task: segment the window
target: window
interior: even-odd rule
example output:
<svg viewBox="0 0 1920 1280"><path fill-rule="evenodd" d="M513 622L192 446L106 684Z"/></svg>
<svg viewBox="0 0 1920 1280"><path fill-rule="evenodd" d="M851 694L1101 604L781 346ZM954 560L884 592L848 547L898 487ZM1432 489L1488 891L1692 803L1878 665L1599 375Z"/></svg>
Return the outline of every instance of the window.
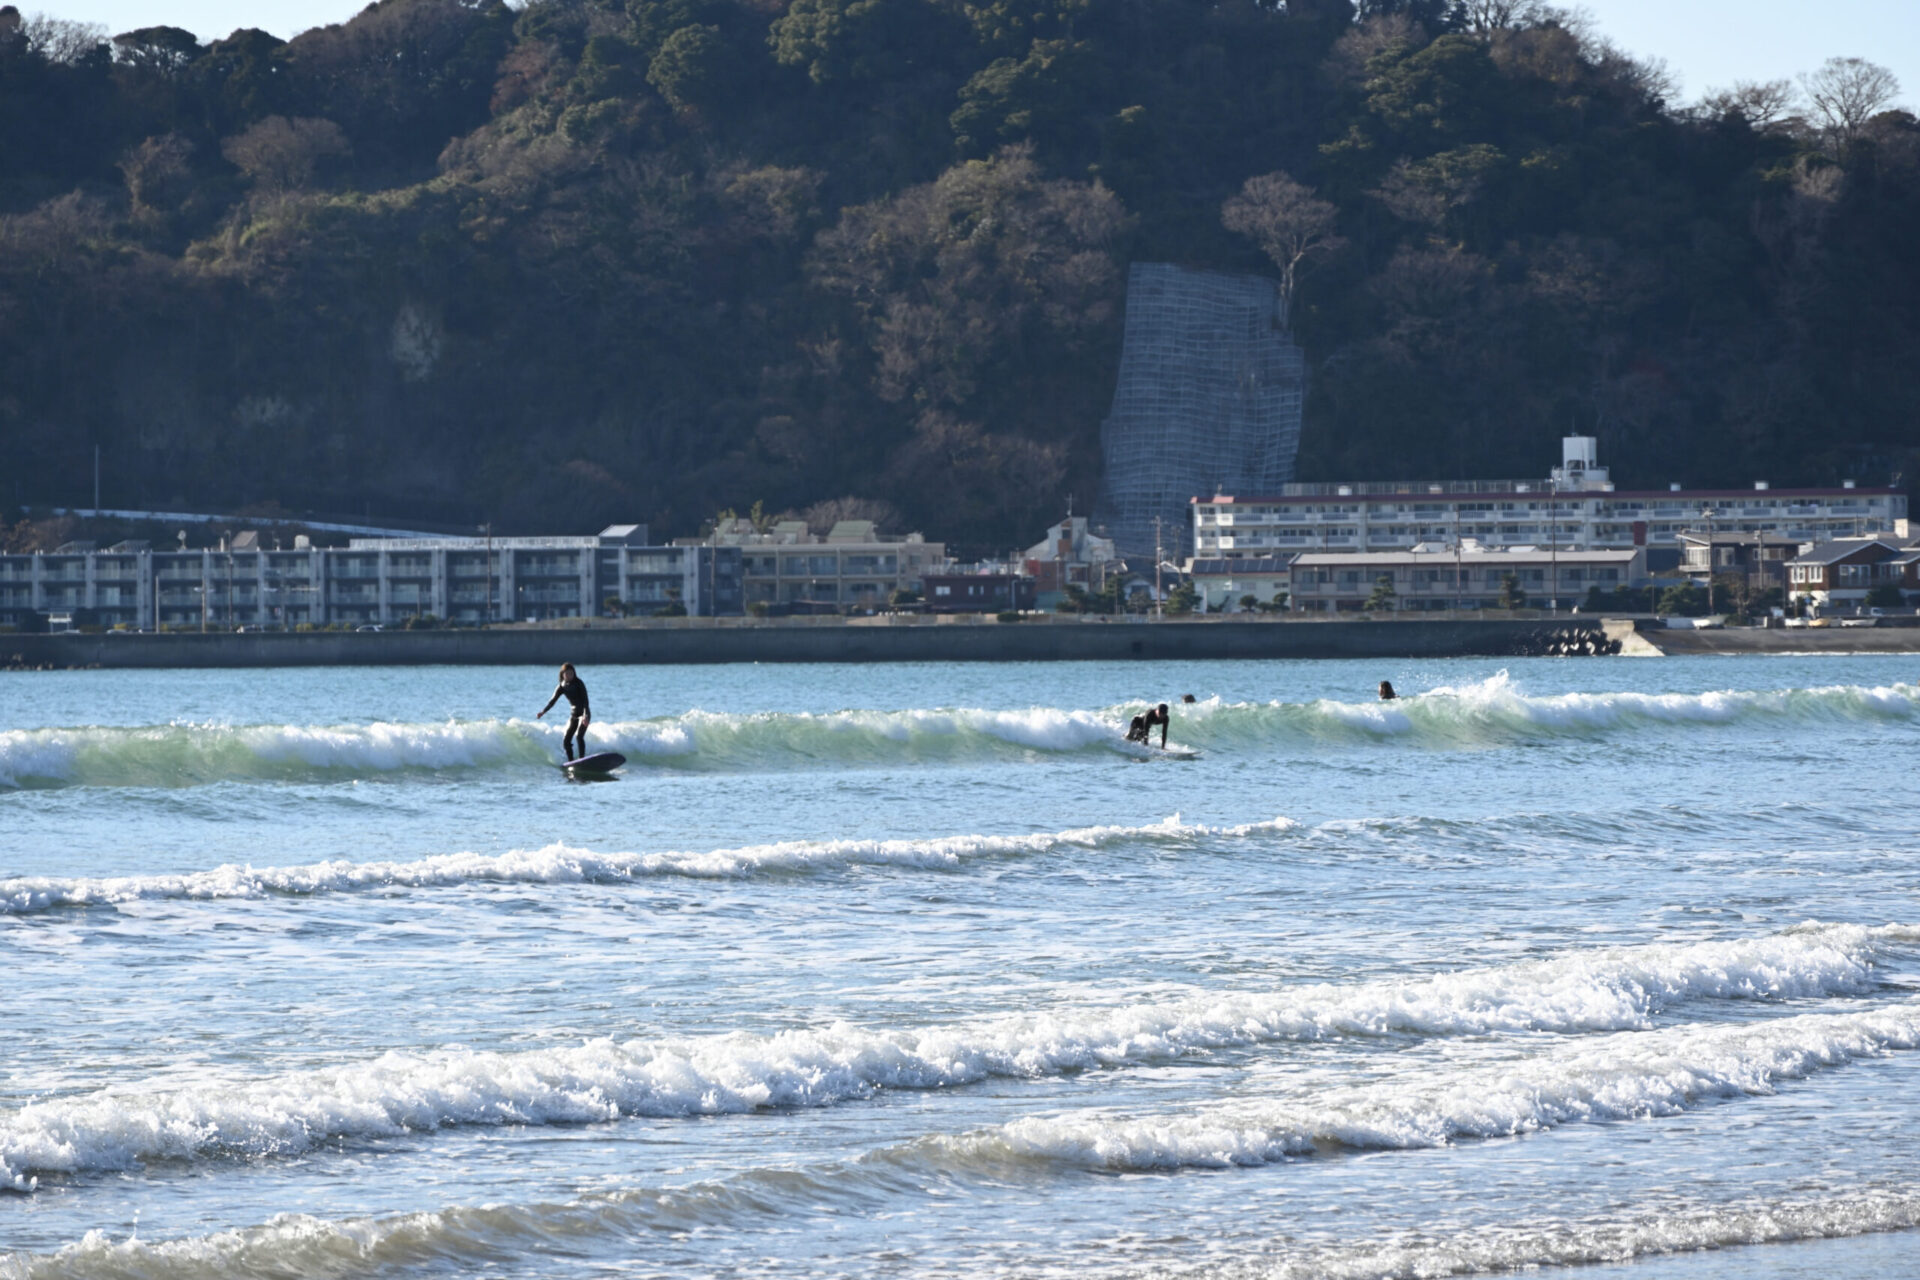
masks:
<svg viewBox="0 0 1920 1280"><path fill-rule="evenodd" d="M934 588L934 593L936 597L949 597L951 594L951 587L947 585L939 585Z"/></svg>

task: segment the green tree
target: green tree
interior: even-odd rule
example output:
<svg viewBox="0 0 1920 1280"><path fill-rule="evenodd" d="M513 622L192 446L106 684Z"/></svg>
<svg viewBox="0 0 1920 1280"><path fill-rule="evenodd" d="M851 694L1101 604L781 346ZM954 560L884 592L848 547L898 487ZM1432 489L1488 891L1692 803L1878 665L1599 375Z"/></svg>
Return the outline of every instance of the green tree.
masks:
<svg viewBox="0 0 1920 1280"><path fill-rule="evenodd" d="M1500 590L1497 598L1498 606L1503 609L1514 610L1524 607L1526 602L1526 594L1520 585L1516 574L1511 571L1502 574Z"/></svg>
<svg viewBox="0 0 1920 1280"><path fill-rule="evenodd" d="M688 25L668 35L646 70L646 80L668 103L681 110L715 111L736 95L741 71L735 66L732 49L716 25Z"/></svg>
<svg viewBox="0 0 1920 1280"><path fill-rule="evenodd" d="M1904 598L1899 586L1894 583L1881 583L1868 590L1864 603L1869 606L1895 610L1903 606Z"/></svg>
<svg viewBox="0 0 1920 1280"><path fill-rule="evenodd" d="M1201 603L1198 590L1191 581L1181 581L1168 590L1165 602L1165 612L1178 617L1192 614Z"/></svg>
<svg viewBox="0 0 1920 1280"><path fill-rule="evenodd" d="M1381 574L1376 578L1371 592L1364 606L1366 611L1392 611L1397 609L1397 595L1391 574Z"/></svg>

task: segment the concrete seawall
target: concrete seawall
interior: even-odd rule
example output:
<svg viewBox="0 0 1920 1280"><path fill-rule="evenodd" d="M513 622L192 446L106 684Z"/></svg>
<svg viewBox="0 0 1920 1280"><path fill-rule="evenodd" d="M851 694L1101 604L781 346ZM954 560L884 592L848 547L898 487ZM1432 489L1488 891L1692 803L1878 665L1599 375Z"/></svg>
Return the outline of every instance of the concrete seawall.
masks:
<svg viewBox="0 0 1920 1280"><path fill-rule="evenodd" d="M1353 622L1197 621L880 626L723 625L658 628L612 626L363 633L255 633L127 635L0 635L0 667L115 668L263 667L321 665L537 664L673 664L752 662L909 662L1514 656L1546 652L1553 643L1571 638L1603 641L1600 621L1462 620Z"/></svg>

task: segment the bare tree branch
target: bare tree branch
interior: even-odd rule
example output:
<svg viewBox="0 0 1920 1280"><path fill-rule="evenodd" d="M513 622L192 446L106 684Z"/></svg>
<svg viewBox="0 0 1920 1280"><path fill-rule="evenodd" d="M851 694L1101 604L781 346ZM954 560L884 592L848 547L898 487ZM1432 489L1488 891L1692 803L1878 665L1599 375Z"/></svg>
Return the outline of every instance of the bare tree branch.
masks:
<svg viewBox="0 0 1920 1280"><path fill-rule="evenodd" d="M1818 71L1800 77L1816 120L1842 148L1857 138L1868 120L1888 108L1899 92L1898 79L1887 69L1859 58L1830 58Z"/></svg>

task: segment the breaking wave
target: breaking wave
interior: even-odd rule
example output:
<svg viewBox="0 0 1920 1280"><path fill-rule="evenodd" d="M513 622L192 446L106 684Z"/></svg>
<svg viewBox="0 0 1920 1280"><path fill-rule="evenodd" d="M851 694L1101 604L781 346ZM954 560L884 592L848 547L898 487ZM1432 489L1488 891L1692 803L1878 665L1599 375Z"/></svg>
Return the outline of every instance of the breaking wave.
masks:
<svg viewBox="0 0 1920 1280"><path fill-rule="evenodd" d="M1130 843L1186 845L1213 838L1240 838L1294 827L1287 818L1234 826L1184 825L1177 813L1159 823L1143 826L1098 826L1047 833L890 839L797 840L700 852L600 853L559 844L498 855L463 852L404 862L339 860L277 868L226 865L210 870L178 874L116 877L20 877L0 879L0 916L146 900L202 900L314 894L392 887L428 888L479 882L552 883L606 883L661 876L719 878L776 872L801 873L857 866L898 866L948 870L979 859L1041 855L1069 848L1099 848Z"/></svg>
<svg viewBox="0 0 1920 1280"><path fill-rule="evenodd" d="M1920 1227L1920 1190L1880 1189L1779 1202L1751 1202L1683 1210L1671 1209L1654 1216L1624 1220L1547 1222L1408 1236L1365 1244L1306 1250L1282 1259L1155 1272L1162 1277L1202 1274L1222 1280L1434 1280L1443 1277L1579 1266L1743 1246L1845 1238Z"/></svg>
<svg viewBox="0 0 1920 1280"><path fill-rule="evenodd" d="M1589 736L1657 726L1717 726L1752 721L1872 721L1920 719L1920 686L1903 683L1877 687L1843 686L1757 691L1726 690L1685 693L1604 692L1536 695L1523 692L1505 672L1461 686L1444 686L1389 702L1229 703L1212 700L1181 708L1176 720L1178 738L1202 747L1257 742L1285 735L1311 739L1402 739L1439 746L1554 736Z"/></svg>
<svg viewBox="0 0 1920 1280"><path fill-rule="evenodd" d="M1717 1100L1773 1093L1780 1083L1860 1060L1920 1047L1920 1003L1907 1002L1863 1012L1790 1016L1758 1024L1699 1026L1609 1035L1596 1042L1580 1040L1536 1058L1429 1078L1325 1090L1304 1101L1235 1108L1219 1107L1168 1116L1119 1118L1090 1113L1018 1120L993 1130L937 1141L977 1161L1032 1160L1114 1171L1259 1165L1310 1155L1326 1149L1401 1150L1441 1146L1460 1140L1509 1137L1570 1125L1669 1116Z"/></svg>
<svg viewBox="0 0 1920 1280"><path fill-rule="evenodd" d="M1870 992L1879 954L1920 940L1920 927L1810 925L1755 940L1619 948L1419 979L1206 995L1116 1008L1013 1015L951 1026L886 1030L837 1023L809 1030L618 1042L605 1038L570 1047L506 1052L389 1053L371 1062L252 1080L217 1079L170 1089L117 1088L30 1104L0 1115L0 1186L29 1191L40 1174L122 1169L147 1160L295 1154L326 1142L470 1125L587 1123L632 1116L674 1117L827 1106L890 1090L951 1088L995 1077L1040 1078L1267 1043L1345 1036L1441 1036L1523 1032L1598 1033L1648 1029L1659 1010L1698 999L1784 999ZM1116 1168L1254 1162L1281 1158L1330 1140L1352 1146L1413 1146L1616 1115L1657 1114L1718 1093L1759 1091L1778 1078L1920 1041L1920 1004L1866 1013L1788 1018L1757 1027L1656 1033L1606 1042L1606 1048L1511 1066L1494 1078L1404 1095L1333 1092L1310 1108L1263 1112L1232 1122L1204 1116L1153 1122L1077 1118L1021 1121L993 1135L956 1139L983 1157L1042 1157Z"/></svg>
<svg viewBox="0 0 1920 1280"><path fill-rule="evenodd" d="M51 1280L108 1275L147 1280L272 1276L343 1277L416 1264L424 1258L498 1268L502 1258L538 1244L737 1224L746 1216L814 1208L824 1199L846 1197L873 1183L884 1192L898 1187L872 1170L894 1152L880 1158L804 1170L749 1170L732 1177L670 1189L638 1188L590 1192L565 1203L495 1204L332 1221L305 1214L283 1214L260 1226L171 1241L113 1240L98 1230L50 1255L0 1256L0 1280ZM1720 1248L1854 1237L1920 1227L1920 1190L1884 1188L1776 1202L1745 1202L1662 1212L1645 1218L1543 1222L1404 1235L1360 1245L1301 1248L1260 1260L1151 1267L1151 1258L1119 1261L1127 1274L1219 1277L1223 1280L1411 1280L1611 1262ZM1099 1275L1106 1270L1085 1257L1075 1259L1074 1275ZM1034 1274L1051 1274L1034 1259Z"/></svg>
<svg viewBox="0 0 1920 1280"><path fill-rule="evenodd" d="M1227 703L1213 698L1177 710L1171 742L1178 752L1333 741L1399 740L1442 747L1551 736L1599 735L1657 726L1713 726L1749 722L1920 720L1920 686L1905 684L1663 694L1632 692L1527 695L1502 673L1472 684L1442 687L1392 702ZM226 780L297 781L438 770L519 769L558 762L561 727L518 719L461 722L324 726L186 724L133 728L49 728L0 732L0 786L190 786ZM1093 752L1145 756L1159 754L1122 741L1123 727L1144 703L1098 709L923 709L741 714L694 711L654 720L594 724L591 747L627 754L633 766L718 770L825 767L1000 759Z"/></svg>

